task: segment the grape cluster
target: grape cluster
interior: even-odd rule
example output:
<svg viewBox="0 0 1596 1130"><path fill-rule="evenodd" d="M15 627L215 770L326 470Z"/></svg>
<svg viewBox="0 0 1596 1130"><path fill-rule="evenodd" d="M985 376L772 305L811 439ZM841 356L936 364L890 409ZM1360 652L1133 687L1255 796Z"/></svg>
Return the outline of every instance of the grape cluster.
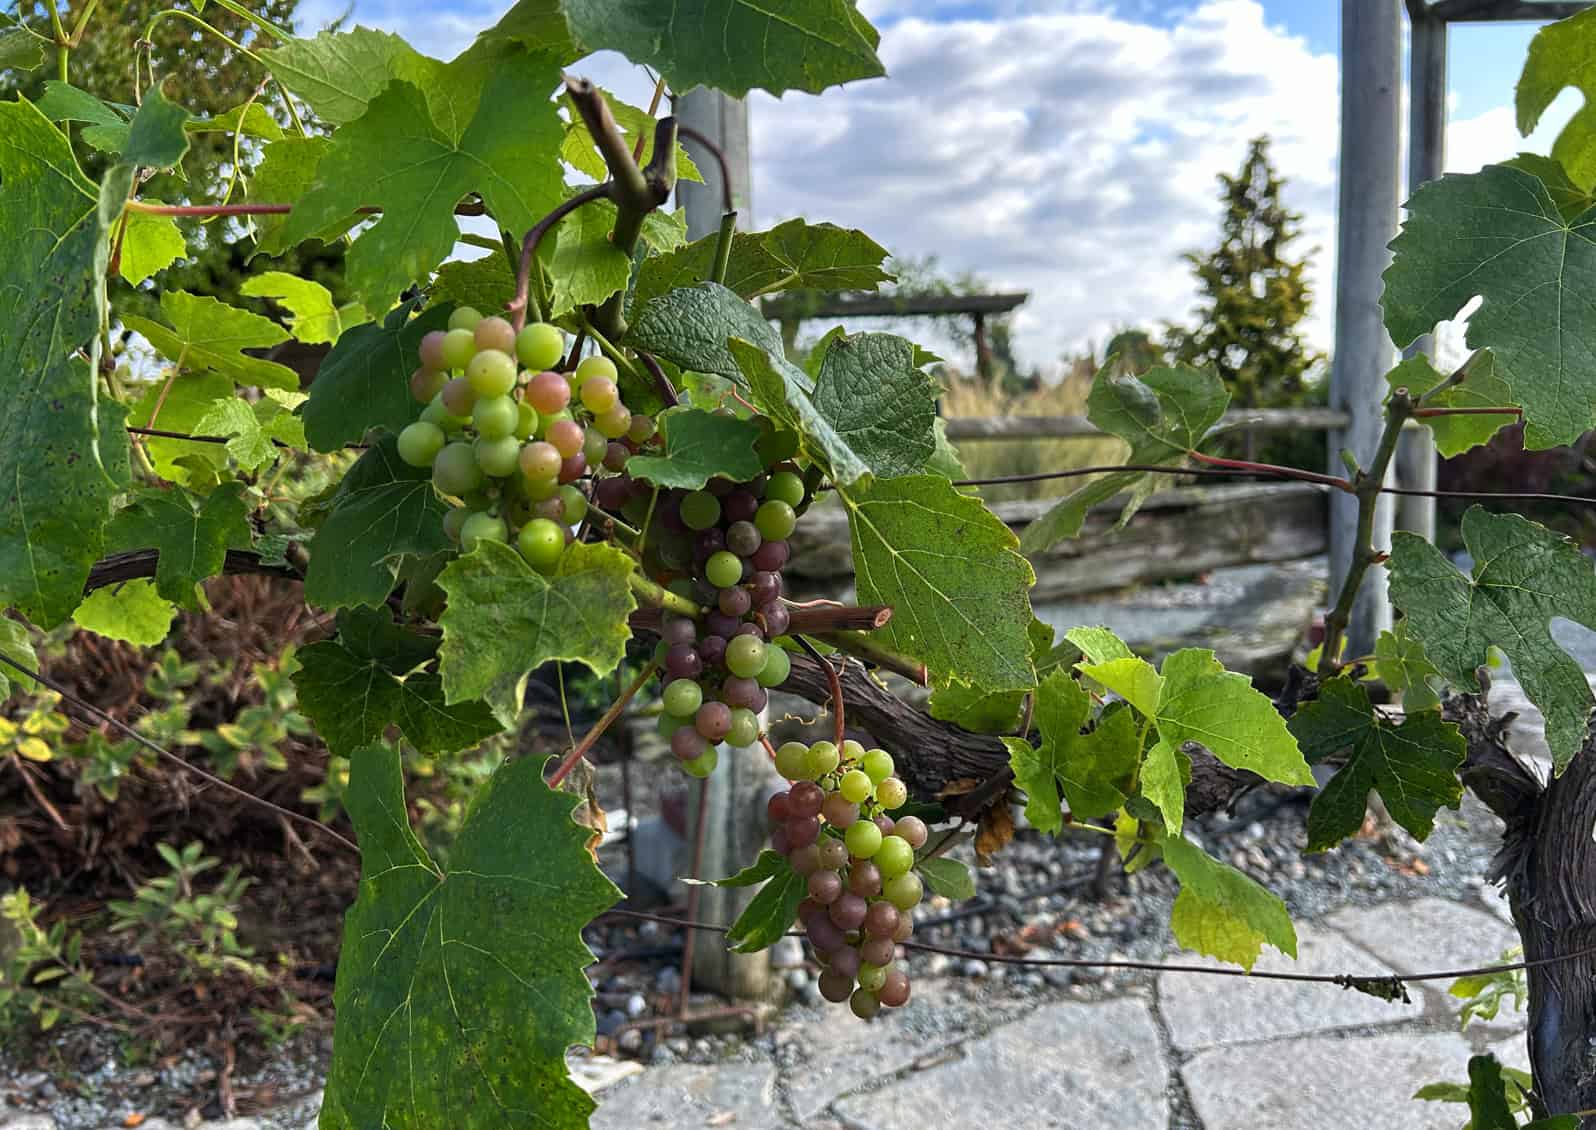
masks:
<svg viewBox="0 0 1596 1130"><path fill-rule="evenodd" d="M659 658L665 677L660 731L690 774L703 777L714 769L720 741L735 747L752 745L759 737L757 713L766 705L768 689L784 684L791 668L786 650L770 642L787 632L790 620L781 572L789 557L788 539L807 488L792 465L778 462L769 473L742 485L714 478L700 491L640 489L624 475L599 480L594 487L600 507L646 508L638 522L648 522L646 565L683 595L710 608L701 619L669 615L662 624Z"/></svg>
<svg viewBox="0 0 1596 1130"><path fill-rule="evenodd" d="M772 848L785 856L794 871L807 877L807 896L799 905L798 916L824 969L818 980L819 991L829 1002L848 1002L855 1015L867 1020L885 1008L906 1004L911 992L907 972L895 964L897 944L908 940L913 928L911 911L923 899L924 885L915 870L915 852L927 842L928 826L915 815L889 816L907 802L907 787L895 775L890 753L849 742L786 743L776 751L776 770L791 783L788 790L775 794L768 803Z"/></svg>
<svg viewBox="0 0 1596 1130"><path fill-rule="evenodd" d="M509 322L463 306L452 313L446 330L425 334L418 347L420 365L410 379L411 393L427 408L398 437L398 454L408 465L431 469L433 484L441 494L460 502L444 516L444 530L467 551L483 540L513 542L527 563L541 571L552 571L590 503L579 481L617 445L627 454L654 436L654 423L648 416L632 415L620 398L615 365L600 355L586 357L566 375L552 369L563 358L565 343L560 329L546 323L531 323L517 333Z"/></svg>

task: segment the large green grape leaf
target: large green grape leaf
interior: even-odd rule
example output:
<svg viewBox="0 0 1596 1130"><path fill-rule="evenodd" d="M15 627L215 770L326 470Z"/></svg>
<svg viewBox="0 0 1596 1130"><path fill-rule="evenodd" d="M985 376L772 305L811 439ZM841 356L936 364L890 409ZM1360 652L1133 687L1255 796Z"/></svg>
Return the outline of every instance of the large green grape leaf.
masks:
<svg viewBox="0 0 1596 1130"><path fill-rule="evenodd" d="M83 125L78 137L93 148L112 155L120 155L127 142L129 127L127 115L94 95L69 83L58 80L47 80L35 105L38 110L53 122L77 122Z"/></svg>
<svg viewBox="0 0 1596 1130"><path fill-rule="evenodd" d="M1296 957L1296 935L1284 902L1235 868L1206 854L1183 837L1170 834L1162 840L1163 857L1182 884L1174 905L1171 923L1177 942L1186 948L1251 969L1265 942L1289 956Z"/></svg>
<svg viewBox="0 0 1596 1130"><path fill-rule="evenodd" d="M348 328L370 321L370 317L358 302L337 306L330 291L318 282L281 271L267 271L245 278L239 291L246 296L270 298L289 312L288 327L293 337L304 343L335 343ZM324 377L324 367L317 372L318 381Z"/></svg>
<svg viewBox="0 0 1596 1130"><path fill-rule="evenodd" d="M240 483L224 483L202 500L181 489L141 491L129 505L115 514L108 528L106 550L112 552L152 548L159 551L155 579L158 595L192 610L200 607L195 586L222 571L227 549L249 549L253 538Z"/></svg>
<svg viewBox="0 0 1596 1130"><path fill-rule="evenodd" d="M937 414L938 387L930 377L914 365L914 346L902 337L877 333L833 337L826 351L813 394L814 405L844 443L878 476L889 477L915 474L924 470L936 447L934 424Z"/></svg>
<svg viewBox="0 0 1596 1130"><path fill-rule="evenodd" d="M280 236L289 242L311 237L367 204L383 207L382 217L359 234L348 254L348 282L370 311L386 310L413 281L424 279L448 256L460 235L454 207L472 191L480 194L501 228L524 232L563 199L562 169L554 158L561 128L548 94L559 78L553 66L528 64L494 69L487 78L480 104L466 121L435 119L428 105L437 103L408 81L396 81L371 100L365 114L340 128L319 165L313 187L297 201Z"/></svg>
<svg viewBox="0 0 1596 1130"><path fill-rule="evenodd" d="M631 259L610 240L617 216L615 205L606 199L586 204L564 218L550 238L545 238L540 247L540 256L552 277L552 290L547 317L554 318L584 305L598 305L628 285L631 269Z"/></svg>
<svg viewBox="0 0 1596 1130"><path fill-rule="evenodd" d="M310 560L305 579L305 594L308 601L329 608L381 604L393 589L393 560L404 555L426 557L451 547L441 525L446 508L432 489L429 471L407 466L398 456L396 439L389 435L367 450L348 471L328 504L328 511L309 546Z"/></svg>
<svg viewBox="0 0 1596 1130"><path fill-rule="evenodd" d="M754 449L763 434L754 422L695 409L672 409L657 417L665 442L665 454L661 456L634 455L627 461L626 470L629 475L664 487L694 490L702 489L710 478L718 476L734 482L746 482L763 473L764 464Z"/></svg>
<svg viewBox="0 0 1596 1130"><path fill-rule="evenodd" d="M755 307L728 288L712 282L676 289L645 303L635 312L625 343L662 358L683 369L718 375L746 388L749 383L728 346L728 339L742 339L774 357L784 356L780 337Z"/></svg>
<svg viewBox="0 0 1596 1130"><path fill-rule="evenodd" d="M1041 734L1041 745L1033 747L1026 738L1005 738L1016 783L1027 793L1026 818L1037 830L1056 835L1063 826L1061 795L1068 804L1072 822L1104 815L1120 807L1131 790L1139 759L1139 738L1133 713L1122 707L1106 710L1091 733L1082 735L1082 728L1091 716L1091 699L1075 680L1060 670L1044 679L1035 692L1034 720Z"/></svg>
<svg viewBox="0 0 1596 1130"><path fill-rule="evenodd" d="M1580 665L1550 637L1549 622L1559 617L1596 629L1596 570L1572 542L1534 522L1512 514L1492 514L1475 505L1466 512L1460 524L1464 542L1474 561L1472 575L1464 575L1433 545L1412 533L1398 532L1392 540L1390 593L1393 604L1405 613L1408 630L1444 676L1458 687L1477 686L1477 669L1486 663L1492 645L1506 653L1527 696L1544 714L1547 743L1559 774L1583 745L1595 700Z"/></svg>
<svg viewBox="0 0 1596 1130"><path fill-rule="evenodd" d="M190 117L186 110L168 101L157 83L146 92L130 123L127 138L121 153L122 160L129 164L156 169L177 167L190 146L185 128Z"/></svg>
<svg viewBox="0 0 1596 1130"><path fill-rule="evenodd" d="M320 119L339 127L359 119L393 80L404 80L427 92L441 84L448 65L415 51L404 39L392 33L359 26L347 31L324 31L312 38L295 38L260 53L277 77L288 89L306 101Z"/></svg>
<svg viewBox="0 0 1596 1130"><path fill-rule="evenodd" d="M372 428L383 428L395 434L418 417L422 408L410 393L408 379L419 365L418 350L421 338L428 332L446 327L451 308L436 305L410 320L401 309L380 325L366 322L342 334L321 364L302 411L307 441L318 451L328 452L358 441Z"/></svg>
<svg viewBox="0 0 1596 1130"><path fill-rule="evenodd" d="M957 679L995 690L1030 689L1037 683L1029 652L1028 629L1033 620L1028 593L1035 579L1031 566L1017 551L1015 535L977 499L961 494L940 476L923 475L863 482L836 490L848 513L858 601L894 606L894 618L875 634L888 647L925 662L936 682Z"/></svg>
<svg viewBox="0 0 1596 1130"><path fill-rule="evenodd" d="M727 343L747 382L753 403L778 426L799 435L802 452L826 471L833 482L840 485L850 484L869 473L870 468L838 433L811 398L811 381L805 372L785 359L779 349L774 353L759 345L734 337Z"/></svg>
<svg viewBox="0 0 1596 1130"><path fill-rule="evenodd" d="M594 1040L592 992L583 968L593 960L579 930L621 897L585 849L588 832L572 820L573 797L545 786L540 761L530 757L504 762L476 797L443 867L429 856L409 825L400 756L385 745L356 750L346 802L362 851L362 877L358 899L347 915L335 997L337 1023L321 1121L322 1130L438 1130L552 1130L585 1126L594 1102L568 1077L565 1059L569 1046Z"/></svg>
<svg viewBox="0 0 1596 1130"><path fill-rule="evenodd" d="M1515 91L1517 123L1521 134L1528 136L1535 128L1542 115L1564 89L1573 85L1583 96L1583 104L1564 127L1553 144L1552 154L1575 182L1586 189L1596 184L1596 16L1588 9L1569 18L1542 27L1531 42L1527 58Z"/></svg>
<svg viewBox="0 0 1596 1130"><path fill-rule="evenodd" d="M184 434L201 435L197 425L217 400L234 396L234 385L229 378L214 372L172 376L152 384L131 407L127 422L129 426L148 427ZM168 481L190 484L196 464L219 468L227 464L228 456L224 444L141 436L138 441L145 449L157 474Z"/></svg>
<svg viewBox="0 0 1596 1130"><path fill-rule="evenodd" d="M1469 317L1466 339L1471 348L1491 348L1498 374L1524 412L1526 446L1542 448L1571 442L1591 427L1596 406L1596 311L1583 300L1596 282L1596 211L1565 221L1543 182L1525 171L1504 166L1490 166L1473 175L1449 175L1421 186L1407 204L1408 218L1391 246L1395 256L1384 276L1384 320L1394 340L1405 346L1479 297L1483 302Z"/></svg>
<svg viewBox="0 0 1596 1130"><path fill-rule="evenodd" d="M439 621L444 633L439 664L448 703L484 698L549 660L579 661L599 676L613 671L623 658L630 633L628 618L637 605L629 585L635 564L623 551L607 545L575 543L567 546L552 574L537 573L510 546L486 541L448 566L437 579L450 600Z"/></svg>
<svg viewBox="0 0 1596 1130"><path fill-rule="evenodd" d="M1317 762L1350 750L1350 759L1314 798L1308 817L1309 851L1323 851L1356 834L1366 815L1368 792L1376 789L1393 819L1421 842L1430 834L1437 809L1459 806L1463 790L1457 774L1466 754L1466 743L1455 725L1442 721L1438 712L1428 711L1408 716L1397 726L1379 717L1363 687L1344 677L1322 683L1318 698L1298 711L1289 724L1309 762Z"/></svg>
<svg viewBox="0 0 1596 1130"><path fill-rule="evenodd" d="M247 184L246 198L250 203L264 204L298 200L308 192L315 181L320 162L331 147L331 138L323 136L305 138L290 136L267 144L262 148L260 162ZM281 255L293 247L294 241L285 238L284 232L287 216L263 215L252 218L256 233L258 252L268 255ZM352 214L330 219L324 228L313 235L320 240L331 241L346 232L360 218Z"/></svg>
<svg viewBox="0 0 1596 1130"><path fill-rule="evenodd" d="M755 88L779 95L788 89L816 93L834 85L885 74L875 50L875 32L847 0L791 0L776 6L760 0L686 0L666 5L653 0L560 0L572 40L583 53L608 49L619 51L636 64L654 68L677 91L703 84L740 98Z"/></svg>
<svg viewBox="0 0 1596 1130"><path fill-rule="evenodd" d="M195 295L182 291L165 291L159 302L169 325L134 315L123 316L124 324L142 335L181 372L211 371L227 377L240 386L259 386L263 388L298 389L299 375L287 366L244 354L241 350L271 347L291 339L279 325L269 319L229 305L213 297Z"/></svg>
<svg viewBox="0 0 1596 1130"><path fill-rule="evenodd" d="M357 747L380 740L389 725L396 726L419 752L435 756L473 747L502 729L484 702L445 704L440 675L416 668L434 658L439 641L414 634L395 624L385 610L358 608L338 613L338 638L312 644L297 651L299 669L293 677L301 707L316 725L317 731L334 754L348 755Z"/></svg>
<svg viewBox="0 0 1596 1130"><path fill-rule="evenodd" d="M1125 441L1131 447L1126 463L1177 466L1223 415L1230 397L1222 382L1214 373L1183 366L1155 367L1138 376L1116 374L1106 367L1097 375L1088 398L1088 417L1095 426ZM1126 523L1156 486L1149 473L1123 470L1097 478L1071 493L1025 530L1021 546L1026 553L1037 553L1064 539L1077 535L1089 509L1123 491L1131 492L1119 522Z"/></svg>
<svg viewBox="0 0 1596 1130"><path fill-rule="evenodd" d="M1596 187L1575 185L1561 164L1553 158L1538 154L1525 152L1500 164L1530 173L1542 181L1557 206L1559 213L1567 220L1572 220L1596 204Z"/></svg>
<svg viewBox="0 0 1596 1130"><path fill-rule="evenodd" d="M1426 407L1475 408L1512 406L1512 394L1506 383L1496 373L1493 355L1486 351L1472 364L1465 380L1445 390L1426 402ZM1496 414L1471 414L1421 418L1420 423L1431 429L1438 452L1444 457L1450 458L1488 442L1497 431L1517 421L1512 413ZM1445 379L1422 353L1399 362L1385 377L1392 391L1404 387L1415 397L1425 393Z"/></svg>
<svg viewBox="0 0 1596 1130"><path fill-rule="evenodd" d="M73 622L82 628L108 638L143 647L159 645L166 639L177 610L175 605L159 594L153 581L147 578L136 578L119 584L102 587L90 593L72 613Z"/></svg>
<svg viewBox="0 0 1596 1130"><path fill-rule="evenodd" d="M881 269L889 253L861 231L793 219L765 232L735 234L723 285L746 299L787 289L844 290L872 290L893 277ZM676 288L695 286L710 279L719 235L709 235L670 253L647 259L640 269L633 301L641 303Z"/></svg>
<svg viewBox="0 0 1596 1130"><path fill-rule="evenodd" d="M119 427L100 427L109 421L97 402L99 332L105 312L104 279L108 262L108 232L130 190L132 170L121 165L111 171L102 195L78 170L68 139L27 101L0 102L0 357L0 394L6 406L0 424L0 607L15 606L38 625L50 627L62 622L79 603L89 568L99 555L112 495L120 488L116 468L126 465L126 433Z"/></svg>
<svg viewBox="0 0 1596 1130"><path fill-rule="evenodd" d="M1176 749L1187 740L1201 744L1227 765L1287 784L1312 785L1315 780L1290 730L1269 698L1254 688L1247 676L1227 671L1210 650L1189 648L1170 653L1163 661L1155 722L1161 738Z"/></svg>

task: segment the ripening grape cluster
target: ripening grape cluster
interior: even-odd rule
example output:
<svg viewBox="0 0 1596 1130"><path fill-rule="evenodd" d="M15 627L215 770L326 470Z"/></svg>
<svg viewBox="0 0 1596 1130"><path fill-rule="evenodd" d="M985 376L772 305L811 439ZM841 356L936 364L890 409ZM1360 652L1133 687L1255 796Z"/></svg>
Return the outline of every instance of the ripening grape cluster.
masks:
<svg viewBox="0 0 1596 1130"><path fill-rule="evenodd" d="M768 473L742 485L714 478L700 491L661 491L652 501L649 540L654 559L646 563L663 575L675 575L678 591L710 609L701 619L671 615L662 623L660 657L665 680L660 731L690 774L701 777L714 770L717 742L737 747L752 745L759 737L757 713L766 705L768 689L782 685L791 669L786 651L770 642L787 632L790 619L781 572L790 557L789 541L806 488L792 464L776 463ZM636 489L625 476L600 480L595 487L599 506L632 504Z"/></svg>
<svg viewBox="0 0 1596 1130"><path fill-rule="evenodd" d="M897 944L908 940L913 928L911 912L924 896L923 882L915 871L915 852L926 843L928 828L919 817L887 815L907 803L907 787L895 776L892 755L848 739L840 747L830 741L785 743L776 753L776 770L792 784L768 803L772 847L787 858L794 871L807 877L807 894L797 913L823 969L817 984L821 993L830 1002L848 1002L854 1014L866 1020L882 1009L906 1004L910 993L907 971L895 964Z"/></svg>
<svg viewBox="0 0 1596 1130"><path fill-rule="evenodd" d="M617 446L623 459L654 436L654 422L647 416L632 414L621 400L614 363L599 355L586 357L568 373L553 371L564 355L564 337L556 326L532 323L517 333L509 322L463 306L452 313L446 331L431 331L419 342L419 366L410 379L411 392L427 408L398 437L398 454L408 465L429 469L438 492L459 502L444 518L444 530L468 552L484 539L512 543L533 568L547 572L556 566L574 527L586 516L590 501L578 482Z"/></svg>

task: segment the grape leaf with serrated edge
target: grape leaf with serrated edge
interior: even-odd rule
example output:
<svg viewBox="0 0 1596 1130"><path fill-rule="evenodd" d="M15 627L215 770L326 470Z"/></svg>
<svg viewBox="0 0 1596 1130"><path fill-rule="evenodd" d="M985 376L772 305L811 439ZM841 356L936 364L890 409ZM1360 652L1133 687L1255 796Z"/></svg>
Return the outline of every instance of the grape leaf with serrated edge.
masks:
<svg viewBox="0 0 1596 1130"><path fill-rule="evenodd" d="M1375 646L1371 672L1395 695L1399 696L1404 712L1410 715L1437 708L1440 704L1440 693L1433 683L1444 683L1441 674L1425 653L1421 644L1409 636L1406 621L1399 621L1393 629L1382 631Z"/></svg>
<svg viewBox="0 0 1596 1130"><path fill-rule="evenodd" d="M785 858L778 855L769 865L773 872L728 930L725 937L727 948L733 952L750 953L764 949L775 943L796 920L798 905L807 893L807 878L793 871Z"/></svg>
<svg viewBox="0 0 1596 1130"><path fill-rule="evenodd" d="M1596 16L1589 10L1542 27L1531 41L1525 64L1515 90L1516 121L1521 135L1530 136L1544 112L1568 86L1575 86L1584 97L1584 103L1568 120L1553 143L1552 155L1575 182L1586 189L1596 184L1596 51L1592 47Z"/></svg>
<svg viewBox="0 0 1596 1130"><path fill-rule="evenodd" d="M1447 459L1488 442L1500 430L1516 422L1515 414L1468 414L1420 418L1419 422L1430 429L1438 452ZM1471 364L1467 378L1426 401L1426 408L1476 408L1513 406L1512 395L1506 383L1496 374L1492 354L1485 352ZM1445 379L1422 353L1402 361L1387 374L1386 381L1392 390L1405 387L1414 398L1422 395Z"/></svg>
<svg viewBox="0 0 1596 1130"><path fill-rule="evenodd" d="M1073 678L1057 670L1041 682L1035 692L1034 721L1042 736L1039 747L1024 738L1004 737L1016 784L1027 793L1026 819L1039 831L1056 835L1064 825L1061 798L1068 801L1072 821L1105 815L1117 809L1125 800L1139 762L1139 743L1133 714L1123 707L1105 713L1090 734L1080 732L1091 716L1091 699Z"/></svg>
<svg viewBox="0 0 1596 1130"><path fill-rule="evenodd" d="M1545 718L1545 737L1559 774L1584 744L1594 699L1580 665L1555 642L1549 631L1550 620L1559 617L1596 629L1596 574L1590 560L1562 536L1517 515L1492 514L1475 505L1464 514L1461 524L1463 540L1475 562L1471 576L1463 574L1433 545L1412 533L1399 532L1392 537L1390 593L1393 604L1404 612L1408 629L1443 675L1457 687L1477 686L1477 668L1487 663L1490 647L1499 647L1512 662L1514 675Z"/></svg>
<svg viewBox="0 0 1596 1130"><path fill-rule="evenodd" d="M765 232L735 234L723 284L746 299L795 288L862 291L873 290L894 278L880 268L889 254L861 231L793 219ZM653 256L640 267L634 300L640 303L679 287L692 287L711 279L719 235L708 235L666 255Z"/></svg>
<svg viewBox="0 0 1596 1130"><path fill-rule="evenodd" d="M131 426L150 427L182 434L200 434L197 424L216 401L234 395L233 381L219 374L171 375L169 388L165 381L151 385L131 407L127 423ZM149 455L155 471L161 478L187 485L194 481L193 465L182 461L197 460L214 468L226 467L228 456L225 445L142 435L139 441Z"/></svg>
<svg viewBox="0 0 1596 1130"><path fill-rule="evenodd" d="M746 389L749 383L727 343L729 339L741 339L775 358L784 356L780 337L755 307L732 291L716 283L708 282L691 287L678 288L645 303L634 313L625 344L664 359L684 369L721 376Z"/></svg>
<svg viewBox="0 0 1596 1130"><path fill-rule="evenodd" d="M252 403L230 396L215 400L196 425L201 434L212 434L230 437L224 447L245 471L255 471L278 459L278 442L300 450L306 446L302 420L270 395L282 390L267 390L269 395ZM298 399L301 394L284 394Z"/></svg>
<svg viewBox="0 0 1596 1130"><path fill-rule="evenodd" d="M445 328L452 309L438 305L407 321L403 309L390 316L382 325L367 322L344 333L321 363L302 411L306 437L315 450L329 452L361 439L371 427L381 427L395 434L420 416L421 408L409 391L408 378L419 364L418 349L422 337L430 331Z"/></svg>
<svg viewBox="0 0 1596 1130"><path fill-rule="evenodd" d="M198 583L221 572L228 549L249 549L253 538L241 483L226 483L201 500L181 490L145 490L112 518L107 531L107 553L152 548L159 550L154 581L160 596L194 611L201 606L195 590Z"/></svg>
<svg viewBox="0 0 1596 1130"><path fill-rule="evenodd" d="M364 1130L379 1125L401 1130L512 1130L583 1125L595 1104L568 1076L567 1049L594 1039L592 991L583 969L593 960L579 930L621 897L586 852L587 831L572 820L573 797L546 787L538 758L507 760L477 794L443 867L431 858L409 825L399 753L378 745L356 751L345 799L362 849L360 894L347 916L335 998L337 1023L321 1121L324 1130Z"/></svg>
<svg viewBox="0 0 1596 1130"><path fill-rule="evenodd" d="M1165 860L1182 884L1172 912L1172 926L1177 942L1186 948L1242 966L1250 971L1265 942L1289 956L1296 957L1296 933L1282 900L1236 869L1212 857L1179 835L1168 835L1161 842Z"/></svg>
<svg viewBox="0 0 1596 1130"><path fill-rule="evenodd" d="M270 298L289 312L288 329L297 340L307 343L336 343L346 330L371 320L360 303L350 303L340 307L335 304L331 292L320 283L281 271L266 271L248 278L240 285L240 293L247 296ZM319 382L325 374L325 361L316 374Z"/></svg>
<svg viewBox="0 0 1596 1130"><path fill-rule="evenodd" d="M79 627L109 638L143 647L158 645L165 640L177 610L174 604L159 595L152 580L145 578L136 578L123 582L98 588L88 595L73 612L72 619Z"/></svg>
<svg viewBox="0 0 1596 1130"><path fill-rule="evenodd" d="M747 482L761 474L765 466L754 449L761 436L760 428L750 421L694 409L674 409L659 415L658 420L665 442L665 455L633 455L626 463L627 475L665 487L694 490L702 489L710 478L719 476L733 482Z"/></svg>
<svg viewBox="0 0 1596 1130"><path fill-rule="evenodd" d="M240 386L259 386L265 388L298 389L300 376L289 367L241 352L245 349L270 347L290 340L288 333L271 320L227 304L213 297L195 295L182 291L164 291L159 302L170 326L134 315L123 316L123 324L144 336L153 347L184 372L212 371L227 377Z"/></svg>
<svg viewBox="0 0 1596 1130"><path fill-rule="evenodd" d="M936 449L934 426L938 392L935 382L913 364L913 346L903 338L877 332L835 337L830 341L814 387L813 402L818 411L829 421L839 438L878 476L891 477L922 472Z"/></svg>
<svg viewBox="0 0 1596 1130"><path fill-rule="evenodd" d="M778 352L772 353L757 345L734 337L729 340L728 346L745 376L753 403L780 427L798 434L801 449L811 460L826 471L835 485L848 485L868 474L870 469L834 429L831 423L813 403L808 376Z"/></svg>

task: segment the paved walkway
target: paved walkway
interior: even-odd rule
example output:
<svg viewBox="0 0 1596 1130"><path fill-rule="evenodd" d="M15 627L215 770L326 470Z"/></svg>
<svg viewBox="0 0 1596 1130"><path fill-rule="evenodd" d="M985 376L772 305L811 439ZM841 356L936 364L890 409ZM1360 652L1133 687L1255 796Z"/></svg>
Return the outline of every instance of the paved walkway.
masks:
<svg viewBox="0 0 1596 1130"><path fill-rule="evenodd" d="M715 1126L751 1130L924 1130L934 1126L979 1126L996 1116L1013 1125L1098 1130L1105 1126L1186 1130L1365 1130L1372 1126L1454 1130L1467 1116L1460 1106L1412 1101L1416 1088L1434 1080L1465 1081L1468 1057L1489 1049L1507 1064L1526 1066L1520 1014L1458 1032L1457 1005L1442 982L1413 987L1411 1004L1391 1004L1333 987L1164 973L1147 988L1101 1001L1018 999L1006 1013L1001 1000L971 1004L965 982L923 978L910 1005L868 1026L834 1008L824 1017L783 1028L776 1062L656 1066L600 1090L594 1130L684 1130ZM1516 940L1502 909L1477 909L1436 898L1340 912L1321 923L1300 926L1299 961L1263 959L1258 968L1383 974L1487 964Z"/></svg>

